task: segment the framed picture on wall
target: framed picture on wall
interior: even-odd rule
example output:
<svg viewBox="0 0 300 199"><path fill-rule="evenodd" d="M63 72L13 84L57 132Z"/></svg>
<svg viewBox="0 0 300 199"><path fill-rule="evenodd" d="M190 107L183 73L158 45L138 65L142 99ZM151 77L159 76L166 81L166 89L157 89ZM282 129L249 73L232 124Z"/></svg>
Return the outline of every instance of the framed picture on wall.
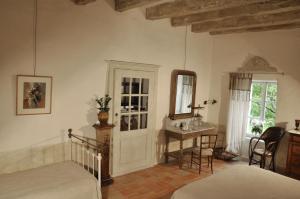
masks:
<svg viewBox="0 0 300 199"><path fill-rule="evenodd" d="M51 114L52 88L52 77L48 76L37 76L21 75L17 75L17 82L16 107L16 115L24 115L45 114Z"/></svg>

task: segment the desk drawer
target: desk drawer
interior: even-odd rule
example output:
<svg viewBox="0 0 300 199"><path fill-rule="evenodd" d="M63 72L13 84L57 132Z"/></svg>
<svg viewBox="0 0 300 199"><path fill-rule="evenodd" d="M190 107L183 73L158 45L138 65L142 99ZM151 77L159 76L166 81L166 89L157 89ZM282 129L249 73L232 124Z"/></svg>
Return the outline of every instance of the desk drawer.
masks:
<svg viewBox="0 0 300 199"><path fill-rule="evenodd" d="M292 136L291 139L292 142L298 142L300 145L300 136L296 135L290 135Z"/></svg>
<svg viewBox="0 0 300 199"><path fill-rule="evenodd" d="M300 155L300 145L297 145L293 144L292 147L292 154Z"/></svg>
<svg viewBox="0 0 300 199"><path fill-rule="evenodd" d="M291 165L298 166L300 169L300 155L292 155L291 160Z"/></svg>

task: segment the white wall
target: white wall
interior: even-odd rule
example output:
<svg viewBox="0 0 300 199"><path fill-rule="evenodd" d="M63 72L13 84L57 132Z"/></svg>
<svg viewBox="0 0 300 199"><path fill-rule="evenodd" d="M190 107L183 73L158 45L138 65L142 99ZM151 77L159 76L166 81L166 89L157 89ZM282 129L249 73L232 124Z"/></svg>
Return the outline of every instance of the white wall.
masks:
<svg viewBox="0 0 300 199"><path fill-rule="evenodd" d="M217 99L219 103L209 107L208 116L208 121L225 125L227 121L227 109L229 100L228 91L229 81L228 72L236 71L239 66L240 68L248 56L255 55L263 57L273 66L278 68L278 70L284 72L284 76L277 75L272 77L268 76L267 78L274 78L278 80L278 101L276 118L277 122L289 122L288 128L293 128L295 119L300 117L300 108L299 104L300 94L300 69L299 65L300 47L300 30L281 31L277 31L254 33L237 34L214 36L213 41L212 70L211 77L212 83L210 89L210 98ZM287 137L285 137L282 143L279 154L278 163L280 167L285 167L287 144ZM256 76L255 78L260 78Z"/></svg>
<svg viewBox="0 0 300 199"><path fill-rule="evenodd" d="M37 66L37 75L46 75L53 76L53 88L52 115L20 116L15 116L16 80L16 74L33 75L32 21L33 15L33 1L17 0L1 0L0 15L0 95L1 99L0 108L1 112L0 119L0 152L12 151L52 143L58 143L65 139L66 130L71 127L77 134L81 132L88 136L95 136L95 132L92 126L97 119L94 99L95 95L105 95L107 67L105 60L113 60L128 61L161 65L158 80L158 99L156 127L157 131L161 130L163 118L168 115L171 72L174 69L183 69L185 28L172 28L169 20L151 21L146 21L142 10L138 9L122 13L115 12L106 1L100 0L85 6L76 6L69 0L38 0ZM198 76L197 93L197 102L207 99L209 92L212 41L210 36L206 34L188 34L188 48L187 69L196 71ZM201 113L206 115L206 110Z"/></svg>

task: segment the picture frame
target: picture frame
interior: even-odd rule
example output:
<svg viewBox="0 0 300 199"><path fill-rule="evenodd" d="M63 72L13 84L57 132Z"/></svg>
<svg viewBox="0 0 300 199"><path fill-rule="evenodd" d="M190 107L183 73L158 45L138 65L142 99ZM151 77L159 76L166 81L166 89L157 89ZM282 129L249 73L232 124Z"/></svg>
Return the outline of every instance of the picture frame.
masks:
<svg viewBox="0 0 300 199"><path fill-rule="evenodd" d="M17 75L16 82L16 115L26 115L47 114L51 114L52 102L52 76L39 76L21 75Z"/></svg>

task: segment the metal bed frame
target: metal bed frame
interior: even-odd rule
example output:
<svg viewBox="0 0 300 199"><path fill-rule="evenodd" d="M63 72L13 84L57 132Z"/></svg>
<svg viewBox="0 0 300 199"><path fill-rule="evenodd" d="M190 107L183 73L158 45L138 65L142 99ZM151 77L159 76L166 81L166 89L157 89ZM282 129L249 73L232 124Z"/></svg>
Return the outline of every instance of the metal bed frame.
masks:
<svg viewBox="0 0 300 199"><path fill-rule="evenodd" d="M72 129L68 129L68 134L69 140L71 147L71 160L79 165L80 165L90 173L94 175L97 179L98 186L101 187L101 159L102 159L100 151L100 147L103 143L100 143L96 140L91 138L87 138L79 135L72 134ZM92 144L88 141L92 141L96 143L96 145ZM74 138L75 142L72 138ZM81 143L78 142L80 141Z"/></svg>

